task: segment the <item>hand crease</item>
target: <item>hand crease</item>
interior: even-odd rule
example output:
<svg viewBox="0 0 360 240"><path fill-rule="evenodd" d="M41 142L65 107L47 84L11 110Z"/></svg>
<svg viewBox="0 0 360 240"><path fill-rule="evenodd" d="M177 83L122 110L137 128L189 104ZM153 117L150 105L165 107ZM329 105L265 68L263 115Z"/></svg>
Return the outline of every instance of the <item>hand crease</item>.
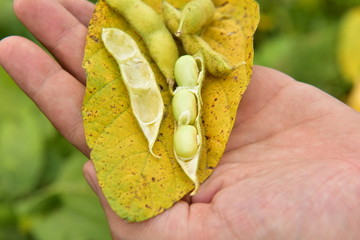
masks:
<svg viewBox="0 0 360 240"><path fill-rule="evenodd" d="M287 82L287 83L279 87L275 93L268 99L267 98L266 104L262 104L264 105L255 112L251 114L253 115L247 119L245 122L250 121L252 120L253 116L257 115L259 113L265 108L266 108L270 101L271 101L278 97L280 94L281 93L291 85L294 83L292 82ZM243 122L235 122L234 129L239 125L243 125L245 123ZM238 114L241 114L241 112L238 112ZM240 103L241 105L241 102Z"/></svg>
<svg viewBox="0 0 360 240"><path fill-rule="evenodd" d="M229 239L241 239L239 238L241 237L237 236L236 231L233 227L230 220L224 216L223 212L215 206L218 206L214 204L212 205L213 211L219 220L219 222L226 226L226 225L229 226L229 233L233 236Z"/></svg>
<svg viewBox="0 0 360 240"><path fill-rule="evenodd" d="M44 75L43 79L40 84L39 84L37 88L34 88L32 92L29 92L29 95L34 97L31 97L37 102L36 100L38 95L42 92L42 90L46 84L50 79L54 79L57 75L62 73L64 71L61 67L57 67L59 68L49 70L47 74L45 75Z"/></svg>
<svg viewBox="0 0 360 240"><path fill-rule="evenodd" d="M309 122L311 122L318 119L326 117L329 115L332 115L332 113L326 113L328 114L324 114L306 119L296 123L293 125L289 126L282 130L278 132L272 133L261 138L248 142L244 144L228 150L229 153L240 149L251 145L256 144L263 143L269 140L287 132L291 131L296 128ZM319 137L321 137L321 135L316 135Z"/></svg>
<svg viewBox="0 0 360 240"><path fill-rule="evenodd" d="M64 29L57 40L52 47L48 47L53 51L50 52L58 53L55 55L63 53L62 52L62 50L60 47L62 46L62 42L67 39L67 36L72 32L79 32L75 30L75 29L79 27L83 27L83 26L77 23L73 23L65 28Z"/></svg>

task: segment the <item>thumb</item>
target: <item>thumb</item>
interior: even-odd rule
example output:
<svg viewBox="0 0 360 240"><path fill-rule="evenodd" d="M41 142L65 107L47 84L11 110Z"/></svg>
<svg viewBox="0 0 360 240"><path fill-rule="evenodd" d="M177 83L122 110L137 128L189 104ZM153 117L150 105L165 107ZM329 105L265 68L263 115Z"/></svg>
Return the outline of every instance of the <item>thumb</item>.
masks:
<svg viewBox="0 0 360 240"><path fill-rule="evenodd" d="M99 196L101 190L99 186L93 162L90 160L89 160L84 164L83 169L83 174L87 182L94 192Z"/></svg>

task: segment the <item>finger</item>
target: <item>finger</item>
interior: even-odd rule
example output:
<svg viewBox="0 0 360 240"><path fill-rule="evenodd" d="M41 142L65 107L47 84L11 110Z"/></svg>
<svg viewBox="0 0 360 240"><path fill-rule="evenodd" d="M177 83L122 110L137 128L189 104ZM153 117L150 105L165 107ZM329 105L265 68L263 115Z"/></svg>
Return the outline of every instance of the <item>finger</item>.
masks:
<svg viewBox="0 0 360 240"><path fill-rule="evenodd" d="M294 146L302 141L311 139L315 141L319 141L319 130L314 123L318 123L322 121L326 122L330 113L340 115L341 112L348 111L348 107L344 108L345 105L333 97L314 87L297 81L282 73L268 68L260 67L254 68L254 74L250 84L239 107L236 123L229 139L229 143L227 146L227 151L242 147L247 146L250 152L263 152L261 148L254 149L250 148L253 143L262 143L256 146L266 148L270 142L274 146ZM235 157L229 154L226 159L230 160ZM224 157L222 163L226 162Z"/></svg>
<svg viewBox="0 0 360 240"><path fill-rule="evenodd" d="M275 117L289 103L291 99L281 104L275 103L276 99L279 98L281 92L289 86L296 82L290 77L278 71L265 67L255 66L253 70L253 74L248 87L245 92L241 101L237 112L236 121L229 139L227 146L226 151L230 151L240 146L259 139L268 135L267 131L260 131L260 127L263 130L263 128L270 129L276 129L271 127L268 128L269 119ZM277 105L271 110L270 112L271 106ZM265 112L268 114L263 116ZM261 119L258 118L262 115Z"/></svg>
<svg viewBox="0 0 360 240"><path fill-rule="evenodd" d="M40 109L60 132L73 144L88 156L89 150L85 141L81 112L82 103L85 87L68 73L62 69L60 65L48 55L38 46L34 43L26 39L19 37L9 37L0 41L0 64L10 75L24 92L37 104Z"/></svg>
<svg viewBox="0 0 360 240"><path fill-rule="evenodd" d="M75 17L85 26L88 26L89 23L93 12L95 7L91 2L84 0L75 0L77 1L71 0L59 0L62 5Z"/></svg>
<svg viewBox="0 0 360 240"><path fill-rule="evenodd" d="M87 32L87 28L63 6L58 1L38 0L14 0L14 10L16 14L21 21L34 35L55 57L63 67L66 70L82 82L85 83L85 73L82 67L82 61L84 53L85 41ZM82 3L87 6L86 2L82 0L73 1L78 5ZM73 7L72 10L74 11L80 7ZM87 15L86 16L82 16L82 18L88 18L91 16ZM85 11L85 14L89 14L89 11Z"/></svg>
<svg viewBox="0 0 360 240"><path fill-rule="evenodd" d="M99 198L108 220L111 231L114 239L147 239L150 235L152 239L186 239L188 224L189 204L183 201L180 201L171 208L167 210L163 213L151 219L142 222L134 223L129 223L121 219L111 208L102 192L97 179L94 164L89 160L83 167L83 173L87 181Z"/></svg>
<svg viewBox="0 0 360 240"><path fill-rule="evenodd" d="M240 123L247 119L251 118L267 105L269 101L273 98L285 87L291 83L295 80L283 73L276 70L265 67L259 66L254 66L253 73L249 86L245 92L243 97L239 106L239 113L237 117L237 123Z"/></svg>

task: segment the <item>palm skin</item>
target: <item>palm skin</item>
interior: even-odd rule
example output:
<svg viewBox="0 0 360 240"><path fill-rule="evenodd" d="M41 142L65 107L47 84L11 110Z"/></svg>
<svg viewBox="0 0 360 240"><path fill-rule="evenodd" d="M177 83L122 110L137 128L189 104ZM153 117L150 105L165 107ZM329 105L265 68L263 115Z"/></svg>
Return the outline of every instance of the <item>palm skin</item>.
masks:
<svg viewBox="0 0 360 240"><path fill-rule="evenodd" d="M198 193L194 197L180 201L171 208L158 216L145 222L129 224L120 219L109 207L97 183L94 167L90 161L84 165L84 174L89 183L99 197L109 221L110 228L114 239L360 239L360 209L358 205L360 198L360 151L357 145L360 138L360 114L316 88L298 82L283 74L274 70L262 67L254 67L252 80L239 107L235 125L228 143L226 151L214 172L201 186ZM0 64L13 78L22 89L29 95L58 130L83 153L88 156L90 151L85 142L81 116L81 106L84 93L85 75L81 67L87 24L91 16L94 6L84 0L14 0L14 9L19 18L53 55L56 60L50 57L40 48L28 40L17 37L10 37L0 41Z"/></svg>

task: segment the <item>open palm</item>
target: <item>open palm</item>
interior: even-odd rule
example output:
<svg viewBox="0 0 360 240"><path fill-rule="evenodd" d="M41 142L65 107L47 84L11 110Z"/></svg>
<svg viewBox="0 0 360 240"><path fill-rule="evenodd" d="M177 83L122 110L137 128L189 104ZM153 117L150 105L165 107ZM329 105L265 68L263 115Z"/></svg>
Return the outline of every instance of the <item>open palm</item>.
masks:
<svg viewBox="0 0 360 240"><path fill-rule="evenodd" d="M202 184L198 193L190 200L184 199L162 214L145 222L129 224L118 218L108 205L98 186L93 166L90 161L85 164L84 172L88 181L100 198L107 216L114 239L341 239L360 239L360 209L357 205L360 201L360 151L358 145L360 137L360 118L359 114L325 93L311 86L300 83L277 71L261 67L255 67L251 83L245 94L239 107L236 122L223 157L212 175ZM59 131L82 152L88 156L90 151L85 142L81 116L81 108L85 87L85 73L81 67L87 25L95 6L85 0L14 0L15 12L20 19L48 50L55 58L50 57L40 47L25 39L18 37L10 37L0 41L0 63L20 86L34 101Z"/></svg>

